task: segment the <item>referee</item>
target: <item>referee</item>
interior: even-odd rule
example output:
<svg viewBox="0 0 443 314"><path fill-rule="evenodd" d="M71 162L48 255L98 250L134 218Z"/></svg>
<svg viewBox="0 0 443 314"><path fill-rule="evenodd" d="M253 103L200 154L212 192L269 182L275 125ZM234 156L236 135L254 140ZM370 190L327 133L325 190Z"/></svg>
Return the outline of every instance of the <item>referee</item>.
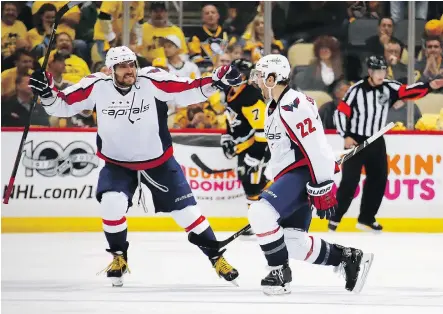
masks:
<svg viewBox="0 0 443 314"><path fill-rule="evenodd" d="M418 83L407 86L395 81L385 79L387 72L387 64L383 56L370 56L367 61L368 72L369 76L354 84L347 92L344 98L339 104L334 114L334 118L337 129L345 141L345 148L349 149L361 143L385 126L389 108L398 100L413 100L423 97L433 89L443 88L443 79L435 80L429 83ZM343 216L347 211L352 201L359 182L362 166L365 167L366 174L357 226L358 229L368 231L381 231L382 227L375 218L381 204L385 189L387 178L387 156L384 138L381 137L346 162L342 168L342 179L337 194L338 207L335 216L330 219L328 226L330 231L335 231Z"/></svg>

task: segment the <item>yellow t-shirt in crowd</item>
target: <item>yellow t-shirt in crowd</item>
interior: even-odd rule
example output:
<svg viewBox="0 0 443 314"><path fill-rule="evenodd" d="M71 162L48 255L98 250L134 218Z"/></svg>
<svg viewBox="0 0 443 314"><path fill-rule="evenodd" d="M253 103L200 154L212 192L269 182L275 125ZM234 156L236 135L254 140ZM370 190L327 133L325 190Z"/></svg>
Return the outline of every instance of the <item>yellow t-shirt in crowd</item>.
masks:
<svg viewBox="0 0 443 314"><path fill-rule="evenodd" d="M17 40L26 38L27 29L23 22L16 20L12 25L8 25L2 22L1 25L1 53L2 57L9 57L15 52Z"/></svg>
<svg viewBox="0 0 443 314"><path fill-rule="evenodd" d="M43 4L49 3L54 5L56 7L57 11L61 9L64 5L68 3L68 1L34 1L33 5L32 6L32 15L36 14ZM72 40L76 39L75 38L75 30L71 27L65 24L60 24L57 29L57 33L68 33ZM77 7L79 6L73 6L63 17L63 18L67 18L78 19L81 13L79 8Z"/></svg>
<svg viewBox="0 0 443 314"><path fill-rule="evenodd" d="M174 25L162 28L157 28L147 22L143 24L142 33L143 31L143 39L142 46L139 51L143 57L147 59L152 62L156 58L165 58L164 49L160 46L159 42L159 38L168 36L169 35L176 35L180 39L181 43L181 49L183 54L187 54L189 53L184 34L182 30L178 26Z"/></svg>
<svg viewBox="0 0 443 314"><path fill-rule="evenodd" d="M70 57L65 60L66 72L62 75L62 79L73 83L77 83L84 77L91 74L89 68L87 64L84 60L77 56L71 53ZM56 50L52 50L50 54L50 59L55 54ZM42 66L44 57L39 59L39 62Z"/></svg>
<svg viewBox="0 0 443 314"><path fill-rule="evenodd" d="M116 38L121 37L123 28L123 2L113 1L103 1L100 8L99 12L102 12L111 15L112 21L113 32L116 34ZM132 1L130 8L130 29L132 30L135 24L144 18L144 2L140 1ZM105 41L105 37L100 20L97 19L94 28L94 40L101 40Z"/></svg>
<svg viewBox="0 0 443 314"><path fill-rule="evenodd" d="M17 78L17 69L15 66L14 68L8 69L2 72L1 75L1 98L5 97L6 98L10 97L14 95L16 91L16 86L15 82ZM33 70L31 70L27 73L30 75L32 74Z"/></svg>

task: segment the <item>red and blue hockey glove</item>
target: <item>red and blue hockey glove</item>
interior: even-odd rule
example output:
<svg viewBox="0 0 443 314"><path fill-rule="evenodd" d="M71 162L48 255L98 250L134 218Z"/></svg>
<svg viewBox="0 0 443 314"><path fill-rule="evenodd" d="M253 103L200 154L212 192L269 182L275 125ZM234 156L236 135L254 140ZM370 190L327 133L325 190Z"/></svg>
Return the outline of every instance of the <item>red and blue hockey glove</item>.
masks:
<svg viewBox="0 0 443 314"><path fill-rule="evenodd" d="M328 219L335 215L335 210L337 205L337 201L332 193L332 188L335 181L329 180L319 184L315 184L308 182L306 186L310 204L312 210L316 209L318 215L321 219L325 218Z"/></svg>
<svg viewBox="0 0 443 314"><path fill-rule="evenodd" d="M48 98L53 96L52 91L53 84L52 74L51 74L47 72L42 72L41 70L37 70L32 73L32 74L29 81L28 86L32 89L33 93L38 95L43 98Z"/></svg>
<svg viewBox="0 0 443 314"><path fill-rule="evenodd" d="M230 86L235 86L239 85L243 82L241 74L237 68L227 65L223 66L221 66L217 68L213 71L212 77L213 81L213 86L214 86L222 90L226 89Z"/></svg>

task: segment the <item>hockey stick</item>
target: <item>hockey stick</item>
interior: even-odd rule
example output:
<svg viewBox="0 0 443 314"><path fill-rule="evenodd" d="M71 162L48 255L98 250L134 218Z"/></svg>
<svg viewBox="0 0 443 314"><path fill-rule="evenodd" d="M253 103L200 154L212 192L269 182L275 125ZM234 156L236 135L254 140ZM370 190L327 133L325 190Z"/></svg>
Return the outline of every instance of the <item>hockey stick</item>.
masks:
<svg viewBox="0 0 443 314"><path fill-rule="evenodd" d="M211 249L216 249L218 250L224 247L234 240L239 236L251 228L249 224L228 238L224 240L220 241L206 239L195 233L190 232L188 236L188 240L192 243L199 246ZM348 153L336 162L340 165L351 158L356 154L380 137L396 125L392 122L381 129L361 144L357 146Z"/></svg>
<svg viewBox="0 0 443 314"><path fill-rule="evenodd" d="M228 169L212 169L210 168L206 165L203 162L196 154L192 154L191 157L191 159L200 169L209 174L213 174L231 171L235 169L230 168Z"/></svg>
<svg viewBox="0 0 443 314"><path fill-rule="evenodd" d="M23 149L30 128L32 116L33 111L36 105L39 96L35 94L33 97L33 100L30 107L29 114L28 122L25 127L23 133L19 147L14 164L12 172L7 189L5 193L3 203L8 204L14 184ZM61 8L56 14L54 23L49 42L42 66L42 70L45 71L48 63L50 54L51 48L54 42L57 29L59 23L64 14L68 12L71 8L83 2L84 1L70 1Z"/></svg>

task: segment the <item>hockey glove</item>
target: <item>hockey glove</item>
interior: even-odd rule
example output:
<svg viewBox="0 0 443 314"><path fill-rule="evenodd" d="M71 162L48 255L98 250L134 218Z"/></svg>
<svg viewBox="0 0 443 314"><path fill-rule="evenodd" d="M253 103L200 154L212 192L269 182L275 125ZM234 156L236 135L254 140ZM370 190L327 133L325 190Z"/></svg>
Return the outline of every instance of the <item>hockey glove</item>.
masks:
<svg viewBox="0 0 443 314"><path fill-rule="evenodd" d="M252 173L256 172L258 171L261 164L261 160L255 159L257 158L252 157L247 153L246 152L243 162L244 160L244 162L246 166L246 174L249 175Z"/></svg>
<svg viewBox="0 0 443 314"><path fill-rule="evenodd" d="M30 78L28 87L29 86L31 88L34 94L38 95L43 98L48 98L53 96L52 92L53 82L52 76L50 73L46 72L38 71L38 70L33 72Z"/></svg>
<svg viewBox="0 0 443 314"><path fill-rule="evenodd" d="M332 188L335 181L329 180L319 184L315 184L308 182L306 186L310 204L312 210L316 209L318 215L321 219L325 218L328 219L335 215L335 210L337 205L337 201L332 193Z"/></svg>
<svg viewBox="0 0 443 314"><path fill-rule="evenodd" d="M230 86L236 86L241 84L243 80L242 79L241 73L239 72L237 68L227 65L216 68L213 72L212 77L213 83L212 85L222 90L226 89Z"/></svg>
<svg viewBox="0 0 443 314"><path fill-rule="evenodd" d="M232 136L228 134L223 134L221 137L220 143L223 149L224 155L225 153L226 158L231 159L235 157L236 156L235 149L235 144L234 140Z"/></svg>

